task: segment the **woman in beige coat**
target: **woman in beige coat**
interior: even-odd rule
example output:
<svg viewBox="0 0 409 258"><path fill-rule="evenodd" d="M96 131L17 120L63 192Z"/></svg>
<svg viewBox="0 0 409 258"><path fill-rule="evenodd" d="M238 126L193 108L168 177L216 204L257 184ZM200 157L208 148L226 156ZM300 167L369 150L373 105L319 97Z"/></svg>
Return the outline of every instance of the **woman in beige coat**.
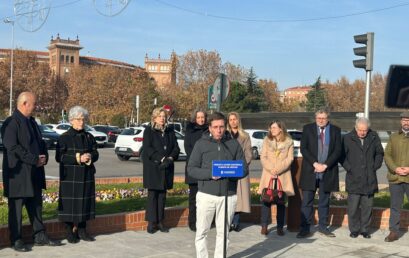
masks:
<svg viewBox="0 0 409 258"><path fill-rule="evenodd" d="M240 213L250 213L251 209L250 192L250 174L244 178L238 180L237 187L237 203L235 213L230 227L230 231L240 231ZM229 131L233 138L237 139L242 148L245 155L246 163L247 168L252 160L251 141L249 135L242 128L241 124L241 120L239 114L235 112L228 113L227 131Z"/></svg>
<svg viewBox="0 0 409 258"><path fill-rule="evenodd" d="M259 186L258 193L261 194L263 188L267 188L271 178L276 178L278 177L281 182L283 190L287 196L294 196L294 191L290 169L293 158L293 142L291 137L287 132L285 125L282 121L272 121L269 126L268 133L263 142L260 158L263 168ZM271 203L264 203L263 201L261 212L261 226L262 224L261 234L266 235L268 234L268 225L271 218ZM285 205L277 205L277 233L280 237L284 235L283 226L284 228L285 210Z"/></svg>

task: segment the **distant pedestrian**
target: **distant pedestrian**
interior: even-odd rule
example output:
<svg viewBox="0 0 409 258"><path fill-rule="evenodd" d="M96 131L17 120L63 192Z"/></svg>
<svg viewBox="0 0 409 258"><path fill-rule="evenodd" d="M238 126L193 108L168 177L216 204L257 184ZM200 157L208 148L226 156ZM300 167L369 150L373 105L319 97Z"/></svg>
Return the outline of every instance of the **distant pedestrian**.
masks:
<svg viewBox="0 0 409 258"><path fill-rule="evenodd" d="M329 122L329 113L325 110L318 110L315 114L315 123L308 124L303 127L303 132L300 145L301 152L303 157L300 181L300 187L302 191L301 224L300 232L297 235L298 239L310 236L310 226L313 222L314 209L313 206L314 197L318 188L319 200L318 204L319 226L318 231L325 236L330 237L335 237L335 234L329 231L328 226L329 207L330 195L332 191L339 191L339 172L338 165L342 152L342 146L340 128L334 125Z"/></svg>
<svg viewBox="0 0 409 258"><path fill-rule="evenodd" d="M143 138L143 150L142 154L143 170L143 186L148 189L148 196L145 216L145 220L148 221L147 232L151 234L155 233L158 229L162 232L169 232L169 229L162 224L165 217L165 210L166 194L167 190L173 188L174 172L174 162L178 157L180 151L174 130L167 126L167 118L166 111L161 108L155 108L152 113L151 122L149 126L145 127Z"/></svg>
<svg viewBox="0 0 409 258"><path fill-rule="evenodd" d="M268 187L271 179L279 179L283 190L287 196L294 196L294 190L291 173L291 166L294 156L294 152L293 141L291 137L287 132L284 122L277 120L270 122L267 136L264 138L260 156L261 163L263 168L258 190L258 193L261 194L263 189ZM271 203L266 203L262 202L261 215L261 235L268 235L268 225L271 219ZM280 237L284 235L285 213L286 208L284 204L277 204L277 213L276 217L277 223L277 233Z"/></svg>
<svg viewBox="0 0 409 258"><path fill-rule="evenodd" d="M240 225L240 213L251 213L251 202L250 179L250 175L243 178L238 180L237 185L237 203L235 213L232 222L230 226L230 231L234 230L234 231L238 232L241 230ZM249 166L252 160L251 140L249 134L244 131L242 127L241 122L240 115L236 112L230 112L227 117L228 121L227 126L227 131L230 132L231 136L238 141L244 153L247 168L249 171Z"/></svg>
<svg viewBox="0 0 409 258"><path fill-rule="evenodd" d="M388 171L387 177L389 182L390 198L390 215L389 224L390 234L385 239L386 242L392 242L399 239L400 214L405 194L409 200L409 121L409 111L406 111L401 114L401 127L400 131L391 135L387 144L385 151L385 161Z"/></svg>
<svg viewBox="0 0 409 258"><path fill-rule="evenodd" d="M95 239L86 232L87 221L95 218L95 175L96 171L94 163L98 161L99 155L97 148L97 144L92 134L86 131L85 128L89 115L88 111L80 106L74 106L69 110L68 117L71 127L64 133L60 137L57 145L55 159L60 165L60 178L58 208L58 219L65 223L67 241L70 243L77 243L81 240L86 241L94 241Z"/></svg>
<svg viewBox="0 0 409 258"><path fill-rule="evenodd" d="M188 225L191 231L196 231L196 195L198 191L197 179L190 176L187 171L188 162L194 146L197 141L202 137L203 132L208 131L207 118L207 112L201 109L196 109L193 113L191 119L186 126L186 131L185 135L184 144L185 151L187 155L185 171L185 181L189 186L189 206Z"/></svg>
<svg viewBox="0 0 409 258"><path fill-rule="evenodd" d="M216 241L214 255L215 258L223 257L223 248L225 224L225 195L228 194L228 212L227 217L228 221L226 226L229 227L233 217L237 198L236 193L238 178L228 178L214 177L212 174L212 161L217 160L242 160L245 164L245 158L241 147L237 141L233 139L230 134L226 133L226 118L222 113L216 112L213 114L209 115L209 131L204 133L201 138L196 143L188 163L188 175L198 180L198 192L196 197L197 213L197 228L195 242L196 252L197 258L208 258L207 238L214 216L216 224ZM248 173L247 166L244 166L244 178ZM226 229L227 233L227 241L229 232L227 227Z"/></svg>
<svg viewBox="0 0 409 258"><path fill-rule="evenodd" d="M374 195L378 190L378 184L376 172L382 165L384 151L378 134L370 129L370 121L366 118L357 118L355 124L355 128L349 133L344 136L343 141L343 152L342 165L346 171L346 190L348 193L348 222L350 233L350 237L355 238L360 234L365 238L371 238L369 230L371 222Z"/></svg>
<svg viewBox="0 0 409 258"><path fill-rule="evenodd" d="M8 198L8 223L11 245L16 251L23 252L31 251L24 243L22 239L22 207L25 206L33 229L34 245L43 245L54 246L59 245L59 242L50 240L45 232L45 228L42 219L42 189L46 189L45 172L44 167L48 161L48 153L45 142L42 139L41 133L35 120L32 116L36 106L36 95L30 92L23 92L18 96L17 103L17 108L12 115L5 120L1 129L1 133L4 146L3 157L3 176L4 196Z"/></svg>

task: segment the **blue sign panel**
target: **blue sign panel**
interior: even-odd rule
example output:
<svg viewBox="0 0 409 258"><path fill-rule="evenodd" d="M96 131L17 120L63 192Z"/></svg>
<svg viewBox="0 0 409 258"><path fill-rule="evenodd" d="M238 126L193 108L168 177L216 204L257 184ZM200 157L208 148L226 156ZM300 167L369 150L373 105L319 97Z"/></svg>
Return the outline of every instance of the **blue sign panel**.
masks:
<svg viewBox="0 0 409 258"><path fill-rule="evenodd" d="M243 175L243 161L241 160L216 160L212 161L212 175L215 177L242 177Z"/></svg>

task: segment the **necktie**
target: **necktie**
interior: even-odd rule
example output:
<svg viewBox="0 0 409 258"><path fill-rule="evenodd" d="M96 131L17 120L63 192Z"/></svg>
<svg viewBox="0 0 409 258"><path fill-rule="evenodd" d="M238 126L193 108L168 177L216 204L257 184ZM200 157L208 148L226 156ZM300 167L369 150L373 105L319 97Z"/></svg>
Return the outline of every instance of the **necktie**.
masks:
<svg viewBox="0 0 409 258"><path fill-rule="evenodd" d="M320 128L320 138L322 150L324 148L325 136L324 132L324 128Z"/></svg>

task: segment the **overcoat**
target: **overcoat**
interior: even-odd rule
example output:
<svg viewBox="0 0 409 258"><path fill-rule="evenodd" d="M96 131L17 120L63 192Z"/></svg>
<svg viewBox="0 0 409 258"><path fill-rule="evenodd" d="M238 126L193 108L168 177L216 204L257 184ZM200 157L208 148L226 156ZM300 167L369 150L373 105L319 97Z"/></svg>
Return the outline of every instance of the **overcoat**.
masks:
<svg viewBox="0 0 409 258"><path fill-rule="evenodd" d="M164 131L158 130L149 126L145 128L143 136L143 149L142 153L143 165L143 187L152 190L164 190L173 188L174 172L174 164L173 162L167 167L160 166L162 158L172 157L174 161L177 160L180 151L174 131L172 128L166 127Z"/></svg>
<svg viewBox="0 0 409 258"><path fill-rule="evenodd" d="M184 142L184 146L187 157L186 159L185 174L185 183L188 184L197 184L197 179L194 178L190 176L187 172L187 167L190 156L193 150L193 148L195 144L201 137L204 131L205 132L208 128L208 124L200 125L190 122L186 124L186 130Z"/></svg>
<svg viewBox="0 0 409 258"><path fill-rule="evenodd" d="M33 153L30 146L34 140L38 140L40 155L45 155L48 162L48 153L45 142L42 139L41 133L34 118L26 118L20 111L15 110L13 114L5 120L1 129L2 138L4 146L2 167L3 171L3 176L4 196L11 198L20 198L33 197L40 190L46 188L44 167L37 168L36 165L39 159L38 154ZM31 123L34 130L33 135L29 132L27 123Z"/></svg>
<svg viewBox="0 0 409 258"><path fill-rule="evenodd" d="M246 175L248 176L238 180L237 185L237 201L236 212L240 212L251 213L251 203L250 180L250 174ZM244 153L245 158L246 166L249 172L249 166L252 160L251 141L249 136L246 132L245 135L241 135L236 139L239 143Z"/></svg>
<svg viewBox="0 0 409 258"><path fill-rule="evenodd" d="M272 171L274 170L278 172L277 174L280 181L282 185L283 190L287 196L294 196L294 189L291 174L291 166L294 156L293 142L291 137L286 137L285 141L280 142L274 141L276 140L271 140L266 136L263 141L260 157L263 169L259 185L258 193L261 194L263 189L269 187L270 180L273 174Z"/></svg>
<svg viewBox="0 0 409 258"><path fill-rule="evenodd" d="M304 126L300 146L301 152L303 157L300 182L300 189L308 191L316 191L316 176L314 170L313 164L318 161L318 129L316 123L312 123ZM324 185L324 191L326 192L339 191L339 174L338 163L340 160L342 152L342 146L340 129L337 126L330 124L330 131L328 151L328 156L325 162L327 168L323 175Z"/></svg>
<svg viewBox="0 0 409 258"><path fill-rule="evenodd" d="M77 223L95 218L95 174L96 172L94 164L99 159L99 154L97 150L97 144L93 136L89 133L83 130L76 130L71 127L67 132L63 133L60 137L57 145L55 158L59 165L60 178L58 210L58 217L60 221ZM85 163L79 163L77 157L85 153L91 153L91 162Z"/></svg>
<svg viewBox="0 0 409 258"><path fill-rule="evenodd" d="M355 128L352 131L343 137L343 154L342 165L347 172L346 177L346 192L354 194L362 194L369 195L378 192L378 184L376 172L382 165L384 153L380 138L376 132L369 129L366 137L364 138L363 145L357 134Z"/></svg>

